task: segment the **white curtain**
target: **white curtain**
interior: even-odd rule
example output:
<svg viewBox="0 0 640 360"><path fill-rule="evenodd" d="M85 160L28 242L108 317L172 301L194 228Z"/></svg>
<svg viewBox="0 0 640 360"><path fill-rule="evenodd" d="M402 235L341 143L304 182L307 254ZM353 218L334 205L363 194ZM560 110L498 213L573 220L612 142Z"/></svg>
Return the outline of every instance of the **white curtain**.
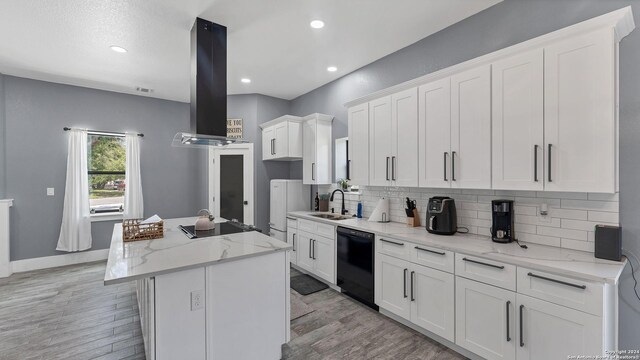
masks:
<svg viewBox="0 0 640 360"><path fill-rule="evenodd" d="M124 216L126 219L133 218L142 218L144 210L140 170L140 137L136 134L126 134L126 180L124 206Z"/></svg>
<svg viewBox="0 0 640 360"><path fill-rule="evenodd" d="M86 130L72 129L69 133L67 168L63 215L59 238L56 250L70 252L86 250L92 247L88 178L87 167L87 156L88 138Z"/></svg>

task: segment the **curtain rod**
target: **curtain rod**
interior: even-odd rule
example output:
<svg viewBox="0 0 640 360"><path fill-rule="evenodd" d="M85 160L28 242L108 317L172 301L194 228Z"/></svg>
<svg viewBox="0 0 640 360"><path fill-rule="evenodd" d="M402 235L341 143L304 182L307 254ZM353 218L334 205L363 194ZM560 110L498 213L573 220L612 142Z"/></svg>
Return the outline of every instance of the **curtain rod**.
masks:
<svg viewBox="0 0 640 360"><path fill-rule="evenodd" d="M91 134L95 134L100 135L100 134L116 136L123 136L127 135L125 133L117 132L102 131L94 130L86 130ZM72 129L73 128L65 127L63 129L64 131L68 131ZM144 134L140 133L136 134L140 137L144 137Z"/></svg>

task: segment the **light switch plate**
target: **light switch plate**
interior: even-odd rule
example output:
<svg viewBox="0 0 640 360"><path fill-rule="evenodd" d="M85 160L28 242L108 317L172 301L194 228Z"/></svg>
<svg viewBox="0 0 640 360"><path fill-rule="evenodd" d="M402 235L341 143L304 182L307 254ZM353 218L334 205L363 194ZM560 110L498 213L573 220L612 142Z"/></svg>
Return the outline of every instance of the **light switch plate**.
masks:
<svg viewBox="0 0 640 360"><path fill-rule="evenodd" d="M191 292L191 311L193 311L200 310L204 308L204 294L203 290L197 290Z"/></svg>
<svg viewBox="0 0 640 360"><path fill-rule="evenodd" d="M54 188L47 188L47 196L54 196L55 193Z"/></svg>

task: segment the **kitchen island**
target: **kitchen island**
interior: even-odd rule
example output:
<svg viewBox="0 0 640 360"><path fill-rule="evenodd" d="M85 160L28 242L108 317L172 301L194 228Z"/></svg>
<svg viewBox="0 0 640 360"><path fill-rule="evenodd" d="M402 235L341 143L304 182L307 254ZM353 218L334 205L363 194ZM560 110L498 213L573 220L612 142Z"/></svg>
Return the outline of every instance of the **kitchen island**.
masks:
<svg viewBox="0 0 640 360"><path fill-rule="evenodd" d="M285 243L255 231L208 237L190 239L179 229L179 225L194 225L196 218L164 219L165 234L163 239L122 242L122 224L115 224L104 280L105 286L136 280L141 323L147 359L281 359L281 345L289 341L289 251L292 247Z"/></svg>

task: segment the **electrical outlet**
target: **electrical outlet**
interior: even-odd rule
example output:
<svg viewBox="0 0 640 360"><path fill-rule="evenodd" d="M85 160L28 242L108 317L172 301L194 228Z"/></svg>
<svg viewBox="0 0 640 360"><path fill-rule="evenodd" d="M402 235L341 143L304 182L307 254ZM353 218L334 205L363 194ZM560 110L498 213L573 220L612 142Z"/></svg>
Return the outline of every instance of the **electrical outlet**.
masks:
<svg viewBox="0 0 640 360"><path fill-rule="evenodd" d="M191 295L191 311L193 311L200 310L204 308L204 295L203 290L199 290L195 291L192 291L190 295Z"/></svg>
<svg viewBox="0 0 640 360"><path fill-rule="evenodd" d="M47 188L46 190L47 196L54 196L55 192L54 193L54 188Z"/></svg>

